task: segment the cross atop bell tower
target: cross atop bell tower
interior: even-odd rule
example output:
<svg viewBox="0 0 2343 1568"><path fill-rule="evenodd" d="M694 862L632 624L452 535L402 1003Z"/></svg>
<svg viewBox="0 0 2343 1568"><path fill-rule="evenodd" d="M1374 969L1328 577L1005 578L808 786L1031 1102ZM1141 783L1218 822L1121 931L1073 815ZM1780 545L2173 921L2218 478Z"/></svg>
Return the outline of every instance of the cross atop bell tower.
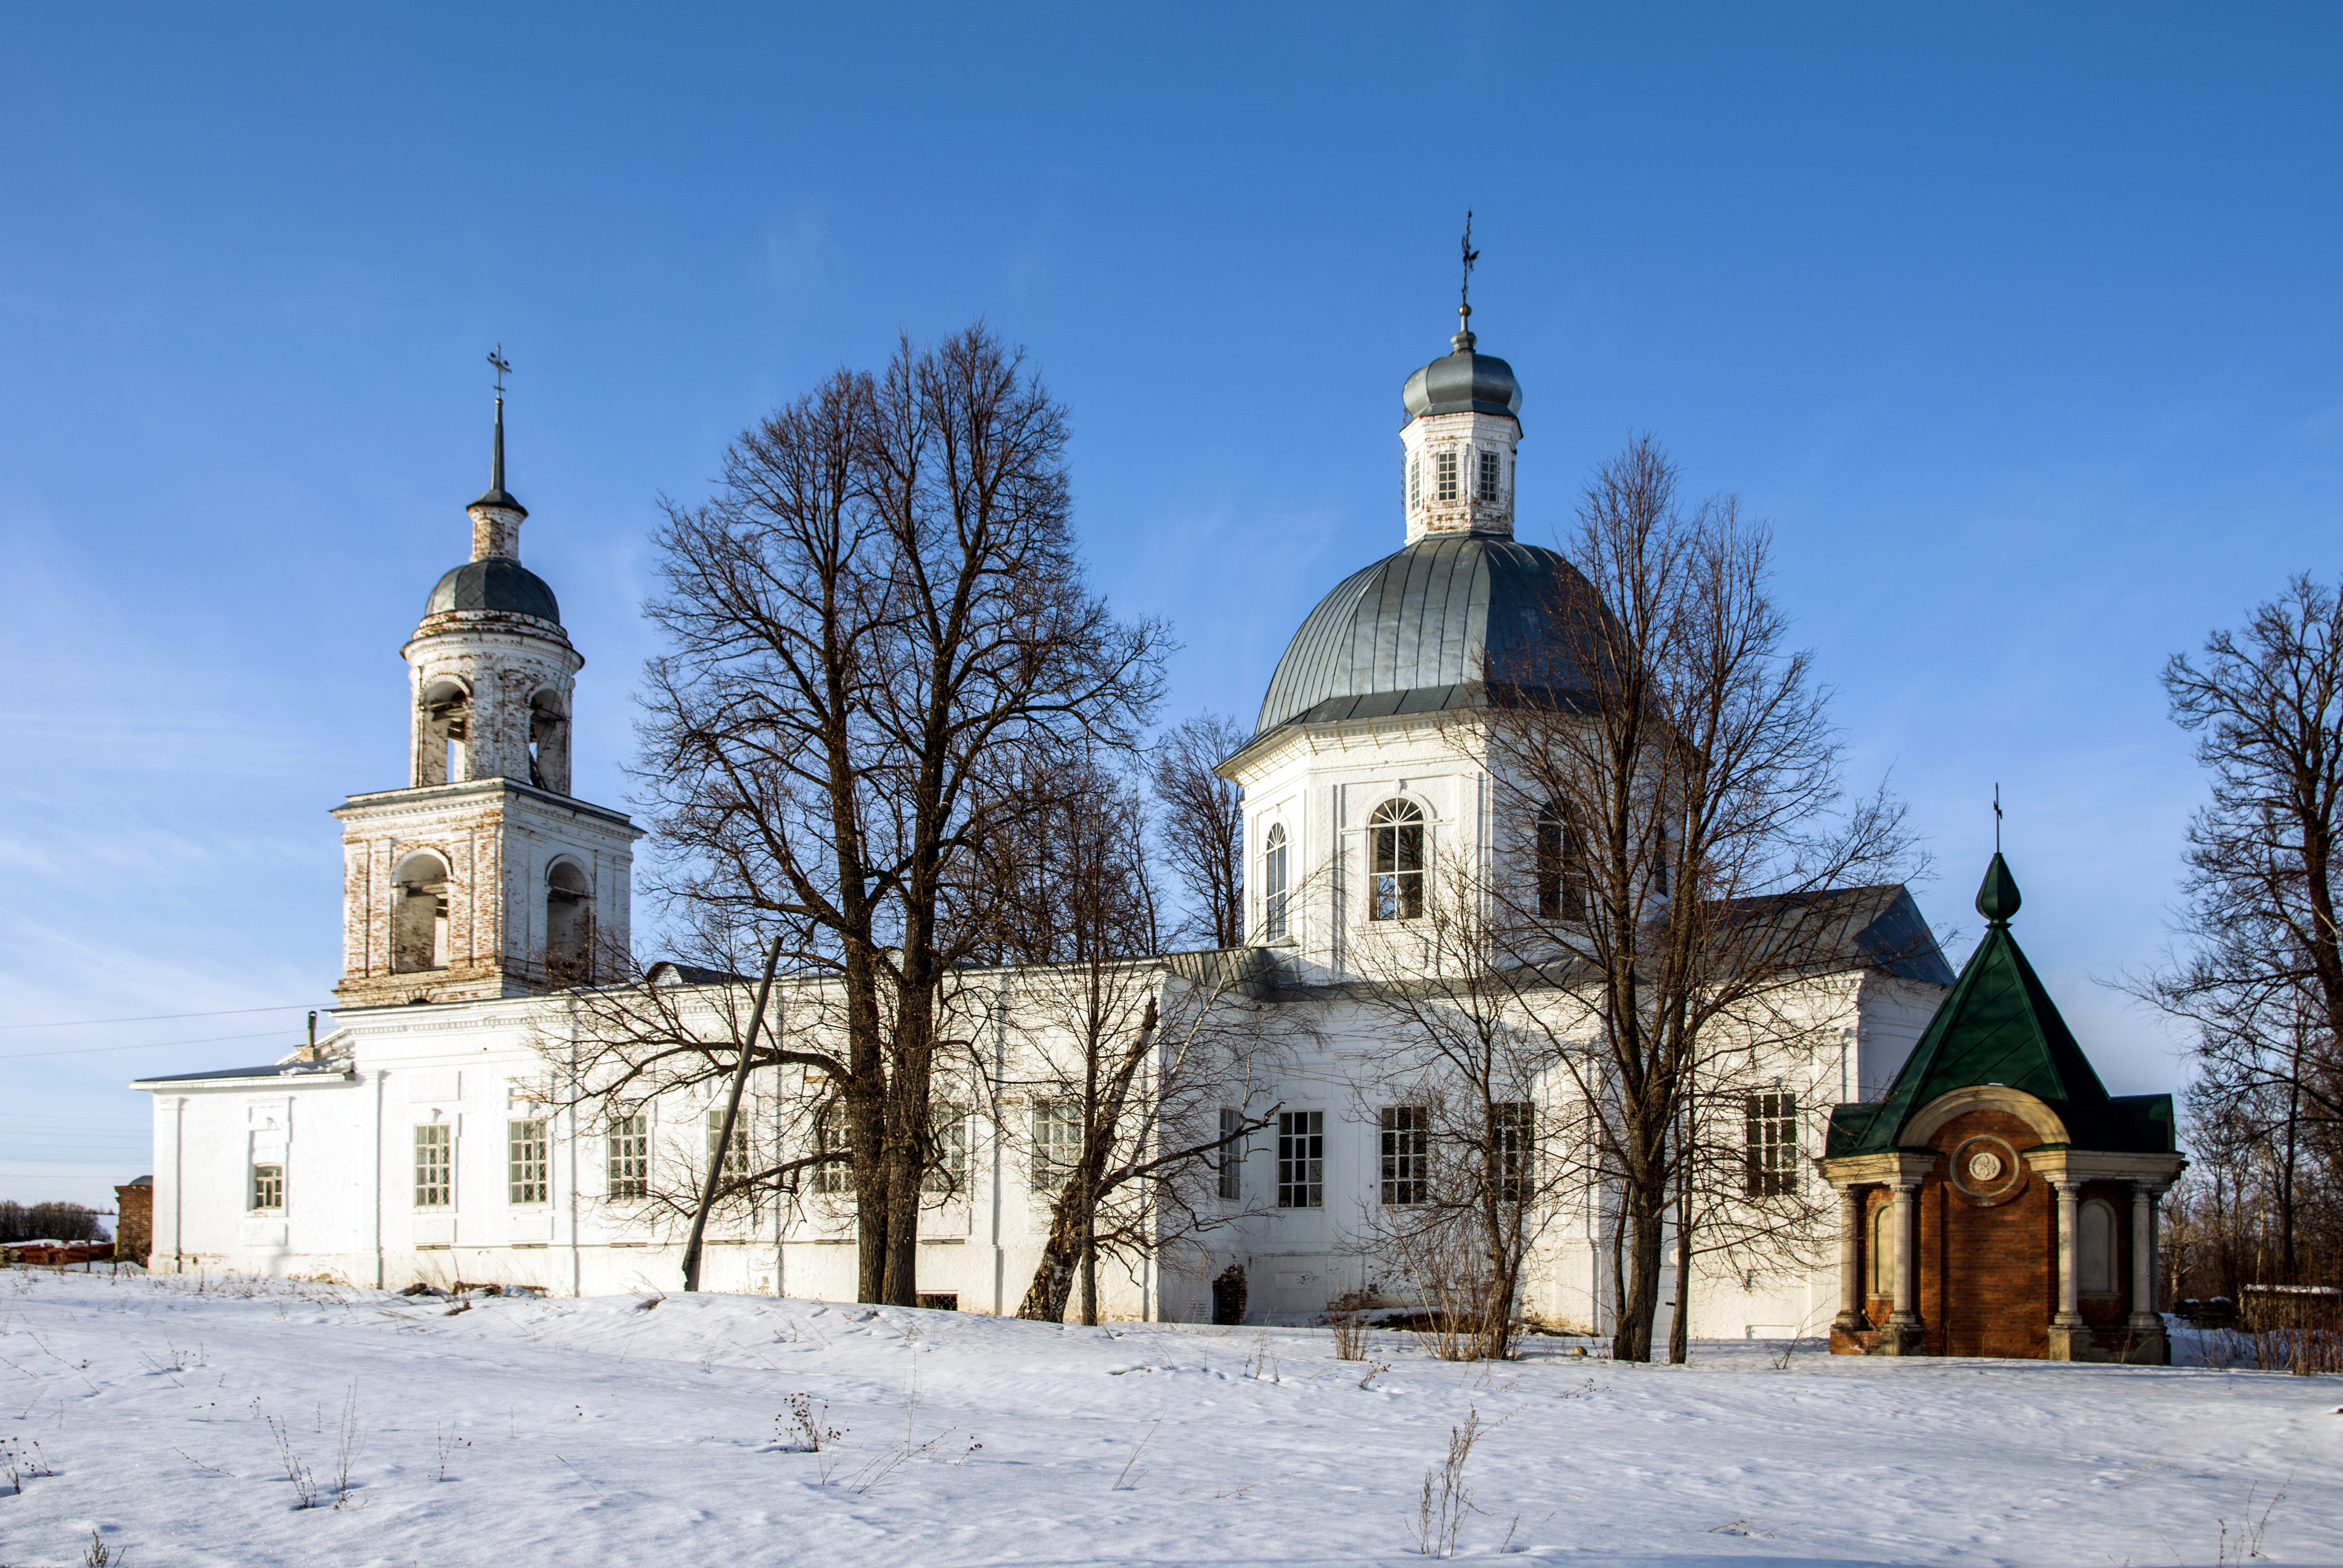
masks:
<svg viewBox="0 0 2343 1568"><path fill-rule="evenodd" d="M528 512L507 489L503 378L511 369L499 347L487 357L497 374L490 486L466 508L472 523L472 559L446 572L429 594L421 620L402 652L410 670L410 777L407 788L356 796L334 813L346 826L346 970L337 992L350 1006L516 995L591 980L610 970L628 937L632 841L641 835L624 815L571 797L571 718L575 678L585 661L568 638L552 588L519 562L519 529Z"/></svg>

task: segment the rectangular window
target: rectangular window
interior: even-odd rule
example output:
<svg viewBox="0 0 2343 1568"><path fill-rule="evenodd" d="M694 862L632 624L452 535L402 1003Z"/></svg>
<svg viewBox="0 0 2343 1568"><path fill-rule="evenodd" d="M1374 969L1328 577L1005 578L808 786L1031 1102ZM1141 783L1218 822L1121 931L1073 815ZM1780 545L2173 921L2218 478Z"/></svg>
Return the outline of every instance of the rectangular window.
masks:
<svg viewBox="0 0 2343 1568"><path fill-rule="evenodd" d="M512 1204L536 1204L548 1201L548 1155L546 1121L537 1119L508 1121L508 1202Z"/></svg>
<svg viewBox="0 0 2343 1568"><path fill-rule="evenodd" d="M250 1206L255 1211L271 1211L282 1210L284 1203L284 1174L281 1163L255 1164L252 1168L252 1184Z"/></svg>
<svg viewBox="0 0 2343 1568"><path fill-rule="evenodd" d="M1454 502L1460 496L1459 454L1452 449L1435 454L1435 499Z"/></svg>
<svg viewBox="0 0 2343 1568"><path fill-rule="evenodd" d="M935 1147L936 1164L923 1173L922 1191L930 1195L964 1196L967 1191L967 1114L963 1107L947 1102L933 1102L930 1109L930 1121Z"/></svg>
<svg viewBox="0 0 2343 1568"><path fill-rule="evenodd" d="M746 1174L748 1168L748 1131L744 1115L736 1119L729 1149L724 1149L722 1176L727 1181L738 1180ZM711 1167L717 1162L722 1140L724 1111L719 1108L706 1113L707 1142L706 1159Z"/></svg>
<svg viewBox="0 0 2343 1568"><path fill-rule="evenodd" d="M446 1207L452 1205L452 1127L446 1123L417 1125L415 1130L415 1205L418 1208Z"/></svg>
<svg viewBox="0 0 2343 1568"><path fill-rule="evenodd" d="M1288 845L1286 832L1282 824L1272 824L1268 832L1263 860L1264 910L1264 936L1272 940L1284 938L1287 929L1287 907Z"/></svg>
<svg viewBox="0 0 2343 1568"><path fill-rule="evenodd" d="M618 1119L611 1126L608 1139L608 1184L609 1199L621 1201L648 1199L649 1192L649 1140L647 1116L638 1115Z"/></svg>
<svg viewBox="0 0 2343 1568"><path fill-rule="evenodd" d="M1745 1103L1747 1195L1755 1197L1785 1195L1796 1190L1798 1141L1795 1095L1785 1092L1745 1095Z"/></svg>
<svg viewBox="0 0 2343 1568"><path fill-rule="evenodd" d="M1217 1195L1222 1201L1235 1201L1242 1200L1242 1174L1244 1151L1243 1142L1225 1143L1219 1152L1216 1162ZM1218 1114L1221 1135L1223 1139L1231 1138L1243 1124L1242 1111L1232 1108L1222 1108Z"/></svg>
<svg viewBox="0 0 2343 1568"><path fill-rule="evenodd" d="M814 1152L844 1154L850 1147L846 1109L842 1103L833 1101L817 1110L814 1121ZM813 1167L810 1186L814 1193L830 1196L850 1195L854 1190L850 1162L842 1157Z"/></svg>
<svg viewBox="0 0 2343 1568"><path fill-rule="evenodd" d="M1280 1112L1278 1124L1276 1205L1280 1208L1322 1208L1324 1134L1322 1111Z"/></svg>
<svg viewBox="0 0 2343 1568"><path fill-rule="evenodd" d="M1412 457L1407 460L1407 490L1408 505L1411 509L1422 505L1421 458Z"/></svg>
<svg viewBox="0 0 2343 1568"><path fill-rule="evenodd" d="M1427 1110L1419 1106L1383 1107L1380 1114L1381 1201L1387 1206L1417 1205L1429 1201L1429 1115Z"/></svg>
<svg viewBox="0 0 2343 1568"><path fill-rule="evenodd" d="M1478 454L1477 499L1484 503L1493 503L1499 499L1500 457L1493 451L1483 450Z"/></svg>
<svg viewBox="0 0 2343 1568"><path fill-rule="evenodd" d="M1533 1127L1532 1106L1525 1102L1494 1102L1490 1105L1490 1135L1500 1201L1517 1203L1523 1201L1532 1187Z"/></svg>
<svg viewBox="0 0 2343 1568"><path fill-rule="evenodd" d="M1053 1195L1062 1191L1080 1159L1083 1132L1081 1103L1071 1100L1037 1101L1034 1111L1034 1142L1033 1183L1036 1191Z"/></svg>

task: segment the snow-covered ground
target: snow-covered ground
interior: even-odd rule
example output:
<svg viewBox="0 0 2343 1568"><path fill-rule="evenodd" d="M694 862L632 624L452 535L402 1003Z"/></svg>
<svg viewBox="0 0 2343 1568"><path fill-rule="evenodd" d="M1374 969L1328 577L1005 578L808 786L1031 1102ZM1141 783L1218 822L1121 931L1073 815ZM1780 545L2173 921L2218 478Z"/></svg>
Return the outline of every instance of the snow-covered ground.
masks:
<svg viewBox="0 0 2343 1568"><path fill-rule="evenodd" d="M1524 1362L1478 1366L1433 1361L1400 1334L1376 1334L1370 1363L1337 1361L1323 1332L1137 1325L1065 1329L973 1316L731 1296L435 1301L287 1282L49 1274L0 1270L0 1452L22 1483L0 1468L0 1564L81 1563L94 1530L134 1568L208 1564L815 1564L903 1568L966 1563L1401 1563L1421 1562L1413 1537L1426 1476L1468 1417L1485 1423L1463 1474L1471 1496L1456 1553L1578 1563L2210 1563L2268 1511L2261 1549L2278 1563L2343 1563L2343 1380L2268 1373L2029 1363L1860 1360L1738 1343L1697 1345L1690 1368L1622 1367L1539 1341ZM834 1439L804 1452L788 1413L795 1394Z"/></svg>

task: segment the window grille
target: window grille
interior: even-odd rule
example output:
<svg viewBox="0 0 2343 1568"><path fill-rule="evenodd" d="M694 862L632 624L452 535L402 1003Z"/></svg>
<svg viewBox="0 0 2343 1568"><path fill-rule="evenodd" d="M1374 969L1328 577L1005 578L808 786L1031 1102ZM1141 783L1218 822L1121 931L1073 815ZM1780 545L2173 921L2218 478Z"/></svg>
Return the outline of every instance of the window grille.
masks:
<svg viewBox="0 0 2343 1568"><path fill-rule="evenodd" d="M1277 1171L1277 1208L1287 1209L1323 1207L1323 1111L1280 1112L1278 1124Z"/></svg>
<svg viewBox="0 0 2343 1568"><path fill-rule="evenodd" d="M1499 455L1493 451L1483 450L1478 454L1477 500L1485 503L1493 503L1499 499Z"/></svg>
<svg viewBox="0 0 2343 1568"><path fill-rule="evenodd" d="M731 1181L742 1178L748 1171L748 1131L746 1116L736 1117L729 1147L722 1150L722 1179ZM711 1168L718 1162L722 1138L723 1110L718 1107L706 1113L707 1161Z"/></svg>
<svg viewBox="0 0 2343 1568"><path fill-rule="evenodd" d="M818 1108L814 1120L814 1153L844 1153L849 1148L846 1107L834 1101ZM835 1196L850 1194L854 1191L850 1161L840 1158L812 1167L811 1190L818 1194Z"/></svg>
<svg viewBox="0 0 2343 1568"><path fill-rule="evenodd" d="M419 1208L436 1208L452 1205L452 1128L447 1123L417 1125L415 1129L415 1205Z"/></svg>
<svg viewBox="0 0 2343 1568"><path fill-rule="evenodd" d="M1525 1201L1532 1188L1533 1137L1534 1126L1533 1107L1527 1102L1493 1102L1489 1108L1491 1149L1499 1201L1515 1204Z"/></svg>
<svg viewBox="0 0 2343 1568"><path fill-rule="evenodd" d="M1416 1205L1429 1201L1429 1113L1423 1107L1384 1107L1380 1113L1381 1201L1386 1206Z"/></svg>
<svg viewBox="0 0 2343 1568"><path fill-rule="evenodd" d="M648 1118L642 1114L618 1119L612 1125L608 1135L608 1196L619 1201L646 1199L649 1194L649 1143Z"/></svg>
<svg viewBox="0 0 2343 1568"><path fill-rule="evenodd" d="M1286 831L1281 824L1272 824L1268 832L1263 863L1264 907L1264 935L1270 940L1285 937L1288 875L1288 844Z"/></svg>
<svg viewBox="0 0 2343 1568"><path fill-rule="evenodd" d="M508 1202L515 1204L536 1204L548 1201L548 1152L546 1121L530 1119L508 1121Z"/></svg>
<svg viewBox="0 0 2343 1568"><path fill-rule="evenodd" d="M968 1171L967 1113L960 1105L943 1102L932 1102L930 1111L935 1163L922 1174L922 1191L930 1195L960 1195L966 1193Z"/></svg>
<svg viewBox="0 0 2343 1568"><path fill-rule="evenodd" d="M1413 920L1423 914L1424 828L1422 809L1411 801L1395 799L1378 807L1370 819L1369 839L1371 880L1369 918L1373 920Z"/></svg>
<svg viewBox="0 0 2343 1568"><path fill-rule="evenodd" d="M1435 499L1452 502L1460 498L1459 454L1452 449L1436 454L1434 459Z"/></svg>
<svg viewBox="0 0 2343 1568"><path fill-rule="evenodd" d="M1795 1095L1787 1092L1748 1094L1745 1100L1747 1195L1755 1197L1777 1196L1793 1192L1796 1188L1797 1126Z"/></svg>
<svg viewBox="0 0 2343 1568"><path fill-rule="evenodd" d="M284 1204L284 1174L281 1163L255 1164L252 1168L251 1208L255 1211L265 1211L282 1210Z"/></svg>
<svg viewBox="0 0 2343 1568"><path fill-rule="evenodd" d="M1217 1196L1222 1201L1236 1201L1242 1200L1242 1172L1244 1151L1242 1141L1223 1145L1217 1156ZM1242 1111L1232 1108L1222 1108L1218 1114L1221 1136L1227 1140L1243 1125Z"/></svg>
<svg viewBox="0 0 2343 1568"><path fill-rule="evenodd" d="M1033 1184L1036 1191L1054 1196L1064 1190L1081 1157L1083 1130L1081 1102L1068 1099L1038 1101L1034 1109L1034 1141Z"/></svg>
<svg viewBox="0 0 2343 1568"><path fill-rule="evenodd" d="M1421 461L1419 457L1411 457L1406 463L1408 507L1412 509L1422 505L1422 484Z"/></svg>
<svg viewBox="0 0 2343 1568"><path fill-rule="evenodd" d="M1550 804L1541 811L1536 828L1535 874L1538 913L1541 919L1582 924L1586 915L1587 870L1583 839L1571 828L1563 808Z"/></svg>

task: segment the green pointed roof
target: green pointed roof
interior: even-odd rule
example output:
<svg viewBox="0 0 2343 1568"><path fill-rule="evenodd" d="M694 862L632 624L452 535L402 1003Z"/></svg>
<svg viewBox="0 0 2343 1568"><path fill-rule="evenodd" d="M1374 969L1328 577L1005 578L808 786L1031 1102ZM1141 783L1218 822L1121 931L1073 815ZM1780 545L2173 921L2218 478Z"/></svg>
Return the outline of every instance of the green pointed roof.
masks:
<svg viewBox="0 0 2343 1568"><path fill-rule="evenodd" d="M2110 1151L2169 1153L2174 1148L2170 1096L2110 1097L2008 929L2021 901L2016 885L2001 854L1995 853L1979 890L1976 906L1988 921L1986 932L1882 1101L1868 1105L1844 1105L1835 1109L1828 1141L1828 1157L1888 1152L1901 1147L1903 1131L1917 1113L1946 1093L1981 1084L2019 1090L2043 1101L2065 1123L2072 1148Z"/></svg>

